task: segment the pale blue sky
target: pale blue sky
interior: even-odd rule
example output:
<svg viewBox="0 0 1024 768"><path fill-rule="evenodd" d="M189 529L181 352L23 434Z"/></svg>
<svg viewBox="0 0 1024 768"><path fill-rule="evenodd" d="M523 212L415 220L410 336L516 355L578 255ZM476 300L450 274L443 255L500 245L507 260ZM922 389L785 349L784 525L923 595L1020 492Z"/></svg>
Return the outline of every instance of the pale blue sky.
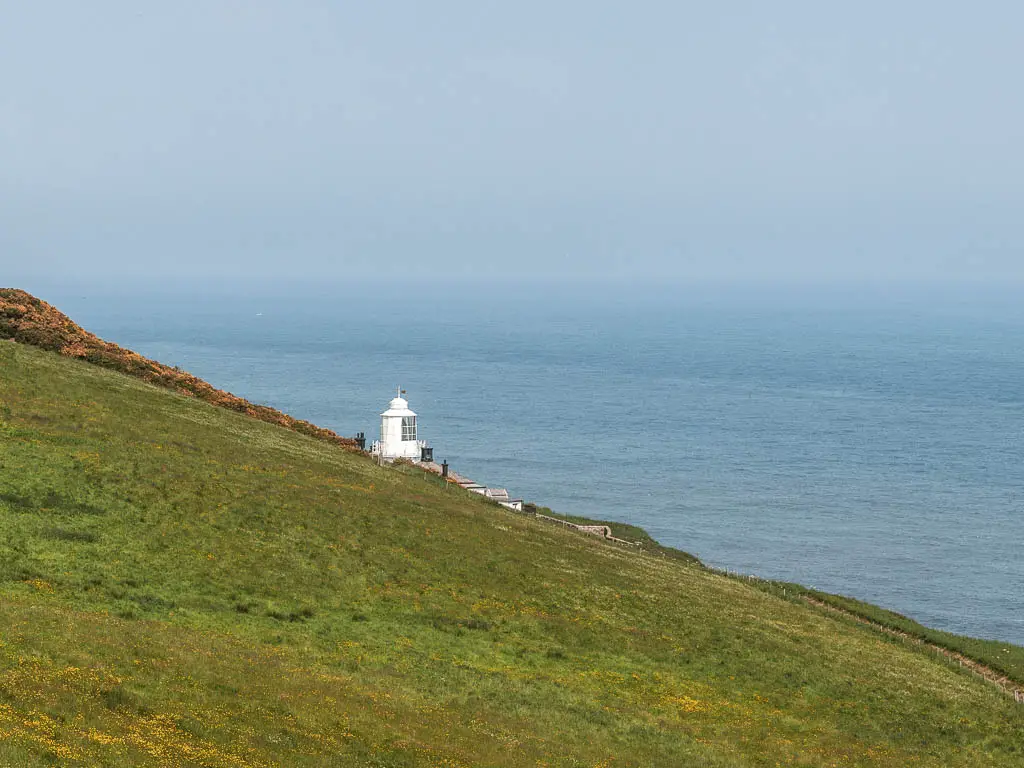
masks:
<svg viewBox="0 0 1024 768"><path fill-rule="evenodd" d="M306 2L0 2L0 284L32 283L50 275L113 274L152 280L250 275L325 280L395 271L417 277L522 278L690 281L708 278L1024 280L1024 103L1024 5L1012 2L720 2Z"/></svg>

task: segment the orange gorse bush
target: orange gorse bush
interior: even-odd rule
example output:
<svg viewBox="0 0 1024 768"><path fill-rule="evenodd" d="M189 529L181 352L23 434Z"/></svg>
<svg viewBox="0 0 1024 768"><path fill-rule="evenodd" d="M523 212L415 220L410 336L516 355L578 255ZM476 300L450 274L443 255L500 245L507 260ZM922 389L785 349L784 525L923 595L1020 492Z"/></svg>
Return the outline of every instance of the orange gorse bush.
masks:
<svg viewBox="0 0 1024 768"><path fill-rule="evenodd" d="M80 327L54 307L22 290L0 288L0 340L10 340L52 351L124 373L142 380L215 405L322 440L348 448L355 448L355 441L338 435L332 431L295 418L267 406L257 405L223 390L219 390L194 375L162 364L102 339Z"/></svg>

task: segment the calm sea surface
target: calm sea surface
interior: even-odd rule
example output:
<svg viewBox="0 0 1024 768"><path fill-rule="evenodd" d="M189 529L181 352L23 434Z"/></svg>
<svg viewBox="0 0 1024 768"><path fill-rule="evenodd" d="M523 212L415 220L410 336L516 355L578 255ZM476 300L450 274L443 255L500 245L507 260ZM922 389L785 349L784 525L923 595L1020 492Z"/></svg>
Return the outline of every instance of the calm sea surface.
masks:
<svg viewBox="0 0 1024 768"><path fill-rule="evenodd" d="M562 511L638 524L664 543L692 552L709 564L859 597L898 610L934 627L1024 644L1024 315L1011 297L921 291L883 295L756 291L615 291L389 287L381 284L262 296L57 292L44 296L103 337L196 373L214 385L347 434L376 434L379 414L400 384L419 415L420 433L460 473Z"/></svg>

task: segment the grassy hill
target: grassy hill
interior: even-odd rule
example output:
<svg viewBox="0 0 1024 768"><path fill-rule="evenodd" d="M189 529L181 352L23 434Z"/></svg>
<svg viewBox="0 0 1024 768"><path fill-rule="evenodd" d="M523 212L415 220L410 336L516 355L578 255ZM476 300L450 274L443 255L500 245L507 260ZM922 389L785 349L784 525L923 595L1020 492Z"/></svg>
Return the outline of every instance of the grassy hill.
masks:
<svg viewBox="0 0 1024 768"><path fill-rule="evenodd" d="M146 358L139 354L102 339L80 327L53 306L21 290L0 287L0 340L11 340L87 361L96 365L121 372L155 385L192 397L347 448L355 449L355 440L338 436L332 431L292 417L269 407L253 403L217 388L189 373Z"/></svg>
<svg viewBox="0 0 1024 768"><path fill-rule="evenodd" d="M410 468L379 467L358 453L52 351L0 342L0 766L74 765L315 766L1024 766L1024 708L991 686L870 628L680 559L632 551L510 512Z"/></svg>

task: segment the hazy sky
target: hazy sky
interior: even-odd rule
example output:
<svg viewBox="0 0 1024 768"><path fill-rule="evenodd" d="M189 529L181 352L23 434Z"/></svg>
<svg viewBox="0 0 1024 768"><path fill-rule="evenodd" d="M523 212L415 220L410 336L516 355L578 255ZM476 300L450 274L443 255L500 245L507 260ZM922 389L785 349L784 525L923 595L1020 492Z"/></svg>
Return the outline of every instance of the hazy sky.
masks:
<svg viewBox="0 0 1024 768"><path fill-rule="evenodd" d="M48 275L217 276L324 279L395 272L414 276L596 278L685 281L711 277L1024 279L1024 85L1024 4L1017 2L575 2L182 2L0 2L0 284L30 283Z"/></svg>

